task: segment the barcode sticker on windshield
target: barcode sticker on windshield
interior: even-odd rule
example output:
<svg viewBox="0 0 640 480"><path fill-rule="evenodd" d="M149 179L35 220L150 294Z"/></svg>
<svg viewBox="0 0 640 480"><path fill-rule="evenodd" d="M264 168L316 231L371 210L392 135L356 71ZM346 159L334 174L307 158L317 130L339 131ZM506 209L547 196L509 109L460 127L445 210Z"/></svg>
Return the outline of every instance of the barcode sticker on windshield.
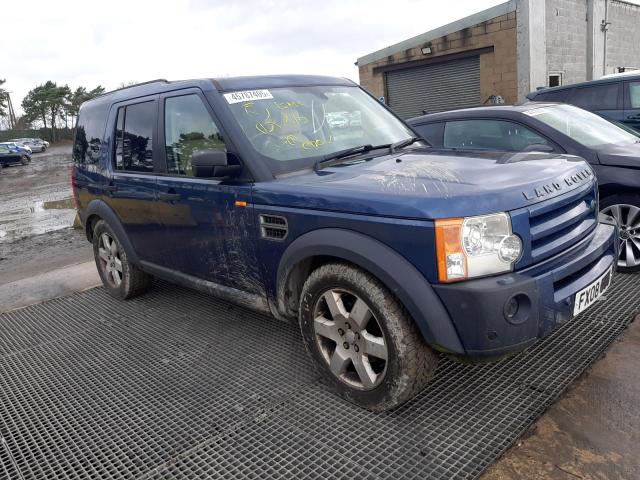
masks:
<svg viewBox="0 0 640 480"><path fill-rule="evenodd" d="M225 98L229 104L233 104L243 102L261 100L273 99L272 94L266 89L259 90L254 90L242 91L223 94Z"/></svg>

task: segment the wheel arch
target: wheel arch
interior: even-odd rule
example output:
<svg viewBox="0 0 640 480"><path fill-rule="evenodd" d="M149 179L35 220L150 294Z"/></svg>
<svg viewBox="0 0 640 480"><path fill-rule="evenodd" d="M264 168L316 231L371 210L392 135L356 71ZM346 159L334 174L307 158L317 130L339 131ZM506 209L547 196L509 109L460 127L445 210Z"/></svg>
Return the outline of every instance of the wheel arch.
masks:
<svg viewBox="0 0 640 480"><path fill-rule="evenodd" d="M278 313L288 318L296 314L303 283L309 273L319 266L331 261L346 261L372 274L394 293L411 315L426 341L435 349L452 353L464 354L464 348L444 306L429 283L419 271L395 250L373 238L363 234L349 230L328 228L313 231L303 235L292 242L282 256L277 274L277 305Z"/></svg>
<svg viewBox="0 0 640 480"><path fill-rule="evenodd" d="M85 233L89 241L93 241L93 230L97 221L104 220L111 227L125 251L130 261L135 265L140 266L138 257L128 237L120 220L114 210L101 199L93 199L87 206L83 215L84 219L83 223L85 228Z"/></svg>

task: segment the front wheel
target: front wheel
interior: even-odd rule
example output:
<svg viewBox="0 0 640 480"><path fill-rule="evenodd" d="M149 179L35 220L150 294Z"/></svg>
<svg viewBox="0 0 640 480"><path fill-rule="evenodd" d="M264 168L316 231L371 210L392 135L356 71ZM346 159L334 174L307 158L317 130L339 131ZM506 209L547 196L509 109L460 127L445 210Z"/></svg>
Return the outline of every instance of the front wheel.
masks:
<svg viewBox="0 0 640 480"><path fill-rule="evenodd" d="M20 161L21 164L24 165L28 165L26 164L30 163L30 158L26 155L22 155Z"/></svg>
<svg viewBox="0 0 640 480"><path fill-rule="evenodd" d="M604 198L601 203L601 212L614 218L619 228L620 242L620 249L618 261L618 267L620 271L628 271L628 272L640 270L640 196L632 195L614 195L614 196Z"/></svg>
<svg viewBox="0 0 640 480"><path fill-rule="evenodd" d="M351 402L373 411L381 411L393 408L409 400L423 389L432 377L438 363L438 356L425 342L409 314L394 295L372 275L348 264L335 263L322 266L312 272L304 284L299 314L301 329L305 344L321 374L332 389Z"/></svg>
<svg viewBox="0 0 640 480"><path fill-rule="evenodd" d="M125 251L110 226L105 221L101 220L95 225L93 236L93 248L96 265L105 289L114 297L123 300L137 296L147 291L152 283L152 277L142 271L130 262Z"/></svg>

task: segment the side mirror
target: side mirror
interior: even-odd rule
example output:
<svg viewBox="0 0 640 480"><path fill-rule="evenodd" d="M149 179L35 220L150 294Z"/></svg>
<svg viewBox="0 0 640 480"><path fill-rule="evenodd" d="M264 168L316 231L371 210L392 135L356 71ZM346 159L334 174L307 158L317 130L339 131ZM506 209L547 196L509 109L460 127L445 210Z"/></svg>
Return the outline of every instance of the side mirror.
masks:
<svg viewBox="0 0 640 480"><path fill-rule="evenodd" d="M241 171L242 167L239 165L228 165L228 154L226 149L208 149L194 153L191 160L194 177L203 178L213 178L226 177L232 175Z"/></svg>

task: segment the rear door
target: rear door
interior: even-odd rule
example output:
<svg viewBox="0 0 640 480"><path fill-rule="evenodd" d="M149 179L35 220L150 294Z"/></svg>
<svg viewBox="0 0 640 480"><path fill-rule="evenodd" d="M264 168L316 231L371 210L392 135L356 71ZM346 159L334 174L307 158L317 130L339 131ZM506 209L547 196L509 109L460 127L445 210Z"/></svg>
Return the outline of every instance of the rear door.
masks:
<svg viewBox="0 0 640 480"><path fill-rule="evenodd" d="M631 81L625 82L625 107L623 119L624 123L640 132L640 80L637 81Z"/></svg>
<svg viewBox="0 0 640 480"><path fill-rule="evenodd" d="M158 179L159 216L165 232L164 240L169 251L167 260L173 270L201 279L252 293L261 293L263 289L256 256L256 240L251 201L252 182L247 179L229 179L197 178L193 176L191 160L194 153L201 150L220 148L229 148L219 122L209 104L200 90L193 88L165 94L160 97L161 114L159 123L167 172Z"/></svg>
<svg viewBox="0 0 640 480"><path fill-rule="evenodd" d="M134 249L141 260L157 263L163 259L161 232L156 210L156 187L158 168L157 127L157 119L158 101L156 95L117 105L111 115L112 121L108 124L115 125L112 137L111 156L112 172L107 185L103 187L105 201L117 214Z"/></svg>

